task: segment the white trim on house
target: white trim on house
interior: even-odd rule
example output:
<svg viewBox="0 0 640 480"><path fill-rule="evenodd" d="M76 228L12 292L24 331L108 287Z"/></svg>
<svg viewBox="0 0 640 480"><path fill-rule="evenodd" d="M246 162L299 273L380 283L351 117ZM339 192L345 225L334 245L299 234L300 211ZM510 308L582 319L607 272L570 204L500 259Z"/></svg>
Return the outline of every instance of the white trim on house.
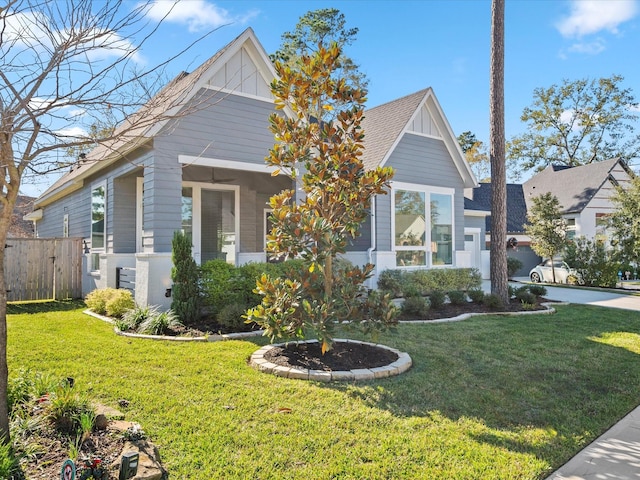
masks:
<svg viewBox="0 0 640 480"><path fill-rule="evenodd" d="M234 264L237 263L240 247L240 186L236 185L214 184L201 182L183 181L182 187L192 188L192 229L193 255L197 264L201 264L202 243L201 240L202 231L201 214L202 203L201 196L202 190L223 191L234 191L234 209L235 215L234 222L235 236L234 253L235 255Z"/></svg>
<svg viewBox="0 0 640 480"><path fill-rule="evenodd" d="M400 266L396 264L396 268L444 268L451 267L456 265L455 232L456 218L454 206L455 192L455 188L431 186L420 184L416 184L401 182L391 182L390 188L391 204L390 220L391 242L391 250L395 256L400 251L410 251L417 250L425 252L425 265L409 266ZM425 224L425 246L409 246L405 247L396 245L395 194L397 190L413 191L425 194L425 216L424 220ZM432 261L431 232L431 227L427 220L430 216L430 198L431 194L435 194L446 195L450 197L451 205L451 224L452 228L451 235L452 263L443 265L433 265Z"/></svg>
<svg viewBox="0 0 640 480"><path fill-rule="evenodd" d="M206 157L186 155L178 155L178 163L185 165L190 165L221 168L237 170L272 174L279 169L277 167L269 166L264 163L258 164L237 161L218 159Z"/></svg>
<svg viewBox="0 0 640 480"><path fill-rule="evenodd" d="M144 206L143 202L144 186L144 177L137 177L136 180L136 253L142 253L144 250Z"/></svg>

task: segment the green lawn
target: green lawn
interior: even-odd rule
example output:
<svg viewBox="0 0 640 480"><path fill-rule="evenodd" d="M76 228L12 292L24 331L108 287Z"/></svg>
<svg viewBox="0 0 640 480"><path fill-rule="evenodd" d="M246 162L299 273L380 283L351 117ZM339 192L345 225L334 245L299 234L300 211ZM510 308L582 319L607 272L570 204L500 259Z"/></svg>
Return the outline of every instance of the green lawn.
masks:
<svg viewBox="0 0 640 480"><path fill-rule="evenodd" d="M10 376L23 367L76 378L77 385L105 403L117 407L118 398L129 399L128 419L140 422L152 440L160 446L162 458L173 479L527 479L542 479L638 404L640 385L640 313L584 306L563 306L557 314L514 317L480 317L452 324L400 325L396 332L382 335L380 342L410 353L415 365L402 376L367 383L326 384L284 379L260 373L247 366L247 359L265 339L211 343L173 343L124 338L114 335L111 326L83 314L74 304L52 313L22 313L14 306L8 320ZM285 406L292 413L278 413Z"/></svg>

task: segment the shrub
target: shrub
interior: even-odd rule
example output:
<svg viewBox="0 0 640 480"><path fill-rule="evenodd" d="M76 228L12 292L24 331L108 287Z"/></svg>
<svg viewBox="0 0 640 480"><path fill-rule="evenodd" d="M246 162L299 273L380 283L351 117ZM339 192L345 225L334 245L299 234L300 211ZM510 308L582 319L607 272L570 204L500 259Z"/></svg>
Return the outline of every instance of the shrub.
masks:
<svg viewBox="0 0 640 480"><path fill-rule="evenodd" d="M58 431L67 434L74 434L80 427L80 417L84 414L89 413L93 411L87 398L82 395L67 384L58 387L50 394L48 402L46 406L47 416Z"/></svg>
<svg viewBox="0 0 640 480"><path fill-rule="evenodd" d="M547 288L541 285L531 285L529 286L529 290L533 295L540 296L545 296L547 293Z"/></svg>
<svg viewBox="0 0 640 480"><path fill-rule="evenodd" d="M116 321L116 325L121 331L136 330L147 319L151 316L159 314L156 306L147 306L149 305L143 307L137 306L125 313L122 318Z"/></svg>
<svg viewBox="0 0 640 480"><path fill-rule="evenodd" d="M218 313L217 318L219 324L235 331L247 330L248 326L245 322L244 316L248 307L244 304L240 304L236 303L227 305Z"/></svg>
<svg viewBox="0 0 640 480"><path fill-rule="evenodd" d="M485 295L484 291L480 289L472 289L467 292L467 294L472 301L472 302L477 303L482 303L484 299Z"/></svg>
<svg viewBox="0 0 640 480"><path fill-rule="evenodd" d="M384 292L389 294L394 297L400 297L403 293L403 282L404 272L401 270L395 269L383 270L378 277L378 288Z"/></svg>
<svg viewBox="0 0 640 480"><path fill-rule="evenodd" d="M171 310L167 310L167 311L156 313L150 316L140 324L138 331L139 333L153 335L161 335L165 333L169 330L178 328L182 326L182 323L175 313Z"/></svg>
<svg viewBox="0 0 640 480"><path fill-rule="evenodd" d="M465 268L447 268L441 269L418 270L407 272L408 281L416 284L424 294L429 294L435 290L449 291L456 290L466 291L475 288L481 287L481 275L477 269Z"/></svg>
<svg viewBox="0 0 640 480"><path fill-rule="evenodd" d="M523 263L519 259L512 257L508 256L507 259L507 268L508 278L513 278L517 271L521 269L523 267Z"/></svg>
<svg viewBox="0 0 640 480"><path fill-rule="evenodd" d="M448 291L448 296L449 300L452 305L463 305L467 303L465 292L458 290L454 290L449 292Z"/></svg>
<svg viewBox="0 0 640 480"><path fill-rule="evenodd" d="M172 243L172 259L173 265L171 273L171 278L173 282L172 289L172 299L171 308L175 314L182 322L187 324L195 322L199 315L199 302L200 294L199 287L198 268L192 256L192 243L191 236L184 234L180 231L175 231Z"/></svg>
<svg viewBox="0 0 640 480"><path fill-rule="evenodd" d="M111 288L95 289L87 295L85 299L85 302L88 308L94 312L101 315L106 315L107 311L106 305L110 298L115 295L116 289Z"/></svg>
<svg viewBox="0 0 640 480"><path fill-rule="evenodd" d="M212 314L217 314L221 308L228 304L235 303L235 299L233 293L229 291L229 282L236 267L220 259L208 261L200 267L200 277L204 303L209 307Z"/></svg>
<svg viewBox="0 0 640 480"><path fill-rule="evenodd" d="M412 296L406 298L402 304L401 309L402 313L406 315L424 317L427 315L429 309L429 305L424 297L418 296Z"/></svg>
<svg viewBox="0 0 640 480"><path fill-rule="evenodd" d="M11 442L0 441L0 478L5 479L13 479L15 474L18 474L19 465L19 461L13 454ZM22 478L20 477L15 477L16 478Z"/></svg>
<svg viewBox="0 0 640 480"><path fill-rule="evenodd" d="M429 301L430 307L434 309L438 309L443 307L445 303L445 295L443 291L439 290L433 290L429 296Z"/></svg>
<svg viewBox="0 0 640 480"><path fill-rule="evenodd" d="M116 318L120 318L128 311L136 307L131 291L123 289L119 289L112 292L111 296L107 299L105 307L107 316Z"/></svg>
<svg viewBox="0 0 640 480"><path fill-rule="evenodd" d="M504 308L504 304L502 300L498 295L494 294L486 294L483 303L489 308L495 310L503 309Z"/></svg>
<svg viewBox="0 0 640 480"><path fill-rule="evenodd" d="M564 254L564 259L566 263L577 270L581 275L585 285L603 287L615 287L618 279L617 275L619 266L613 257L613 253L607 250L603 242L587 240L583 237L579 237L567 245Z"/></svg>
<svg viewBox="0 0 640 480"><path fill-rule="evenodd" d="M524 304L535 304L536 302L536 296L527 289L526 288L524 289L519 289L516 293L515 298Z"/></svg>

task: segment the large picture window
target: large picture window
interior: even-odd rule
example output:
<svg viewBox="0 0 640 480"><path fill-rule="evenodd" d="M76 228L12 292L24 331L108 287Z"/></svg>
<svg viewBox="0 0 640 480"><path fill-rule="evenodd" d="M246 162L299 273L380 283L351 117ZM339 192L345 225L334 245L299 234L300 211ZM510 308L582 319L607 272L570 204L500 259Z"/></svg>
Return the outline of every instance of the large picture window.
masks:
<svg viewBox="0 0 640 480"><path fill-rule="evenodd" d="M453 226L453 194L416 188L395 188L393 198L393 209L394 249L396 253L396 265L400 267L412 267L446 265L453 265L453 247L454 243Z"/></svg>

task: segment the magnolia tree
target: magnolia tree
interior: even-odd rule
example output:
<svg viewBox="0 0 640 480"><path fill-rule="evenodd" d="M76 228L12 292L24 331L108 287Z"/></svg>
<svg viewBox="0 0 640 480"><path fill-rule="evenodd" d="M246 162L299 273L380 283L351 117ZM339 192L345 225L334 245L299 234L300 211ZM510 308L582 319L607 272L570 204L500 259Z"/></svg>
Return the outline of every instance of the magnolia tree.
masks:
<svg viewBox="0 0 640 480"><path fill-rule="evenodd" d="M349 84L344 77L336 78L333 74L341 68L341 49L335 42L327 47L322 45L311 55L302 55L294 65L275 64L279 77L271 86L277 110L288 112L288 117L275 112L270 118L270 128L277 141L266 160L267 164L276 167L275 175L283 173L289 174L302 194L297 195L295 190L286 190L272 197L270 202L273 227L268 237L267 250L276 256L304 259L306 267L297 278L274 278L264 275L257 281L257 290L263 297L262 304L247 311L247 320L260 324L272 339L302 337L310 330L315 333L322 345L323 354L332 347L332 329L337 322L345 321L362 326L365 331L374 331L395 323L396 313L388 298L366 293L363 283L371 274L374 265L368 264L361 268L336 260L337 255L345 252L349 238L358 237L360 227L369 214L370 200L375 195L385 193L393 173L390 167L365 170L362 160L364 134L361 127L366 92ZM340 111L334 111L332 105L348 105L353 107Z"/></svg>

